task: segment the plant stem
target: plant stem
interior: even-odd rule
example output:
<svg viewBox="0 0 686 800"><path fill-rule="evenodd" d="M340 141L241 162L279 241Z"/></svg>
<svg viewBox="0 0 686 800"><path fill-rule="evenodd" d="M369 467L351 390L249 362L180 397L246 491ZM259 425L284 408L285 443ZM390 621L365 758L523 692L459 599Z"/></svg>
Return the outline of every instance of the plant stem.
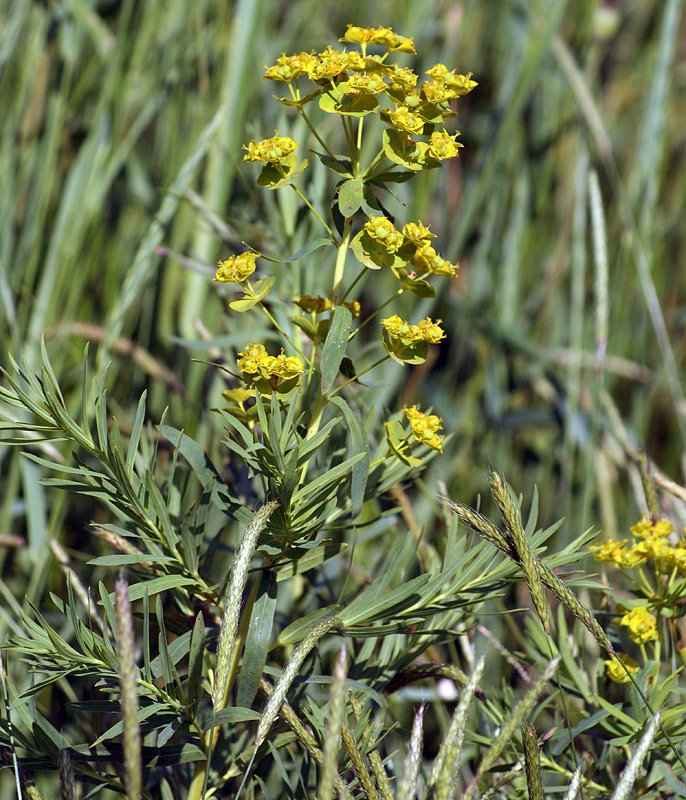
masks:
<svg viewBox="0 0 686 800"><path fill-rule="evenodd" d="M337 250L337 255L334 273L332 301L335 306L338 302L342 283L346 257L351 235L353 221L352 217L346 219L342 238Z"/></svg>

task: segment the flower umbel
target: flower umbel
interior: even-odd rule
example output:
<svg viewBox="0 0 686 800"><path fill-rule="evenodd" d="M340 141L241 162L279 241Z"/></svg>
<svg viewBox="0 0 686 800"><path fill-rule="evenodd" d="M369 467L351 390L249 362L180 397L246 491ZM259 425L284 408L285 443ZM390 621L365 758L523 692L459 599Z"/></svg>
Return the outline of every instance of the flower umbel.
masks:
<svg viewBox="0 0 686 800"><path fill-rule="evenodd" d="M437 432L442 429L442 419L436 415L426 415L417 409L416 405L403 410L410 423L414 437L419 442L424 444L442 453L442 444L444 437L441 437Z"/></svg>
<svg viewBox="0 0 686 800"><path fill-rule="evenodd" d="M625 654L620 654L610 659L604 660L607 676L613 681L619 683L628 683L630 679L627 670L633 677L638 670L638 663L632 658Z"/></svg>
<svg viewBox="0 0 686 800"><path fill-rule="evenodd" d="M241 283L249 277L254 272L256 267L255 263L257 258L262 254L258 252L247 251L238 255L233 255L227 260L218 262L218 267L214 281L221 282L230 282Z"/></svg>
<svg viewBox="0 0 686 800"><path fill-rule="evenodd" d="M277 356L270 356L262 344L250 343L243 352L238 354L237 365L243 374L243 378L247 386L253 386L262 393L269 394L273 391L281 393L287 392L297 384L304 370L304 366L301 360L294 356L286 356L283 351Z"/></svg>
<svg viewBox="0 0 686 800"><path fill-rule="evenodd" d="M646 607L638 606L625 613L621 619L621 624L629 629L629 634L634 641L639 644L643 644L649 641L657 640L659 637L656 626L656 617L650 613Z"/></svg>
<svg viewBox="0 0 686 800"><path fill-rule="evenodd" d="M289 157L298 147L297 143L290 137L284 137L278 136L279 131L277 129L275 136L258 142L253 140L242 148L248 151L244 156L244 161L257 161L273 163L278 163Z"/></svg>

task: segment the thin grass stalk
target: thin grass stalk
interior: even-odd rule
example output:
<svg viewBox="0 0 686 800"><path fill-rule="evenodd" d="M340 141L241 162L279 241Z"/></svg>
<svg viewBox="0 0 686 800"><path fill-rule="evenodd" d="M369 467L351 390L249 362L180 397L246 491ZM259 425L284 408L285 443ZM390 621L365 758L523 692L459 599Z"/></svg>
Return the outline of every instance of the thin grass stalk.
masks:
<svg viewBox="0 0 686 800"><path fill-rule="evenodd" d="M529 713L538 699L545 685L553 675L560 661L560 655L549 662L546 668L516 707L501 728L492 745L481 760L475 777L465 794L465 800L472 797L479 779L489 772L512 738L515 731Z"/></svg>
<svg viewBox="0 0 686 800"><path fill-rule="evenodd" d="M595 269L595 326L598 376L601 383L603 377L608 338L609 323L608 258L606 224L597 172L592 169L589 176L589 200Z"/></svg>
<svg viewBox="0 0 686 800"><path fill-rule="evenodd" d="M651 474L650 462L646 452L642 450L639 454L638 466L640 471L641 480L646 500L647 509L654 524L659 520L659 507L655 483Z"/></svg>
<svg viewBox="0 0 686 800"><path fill-rule="evenodd" d="M345 704L345 693L347 648L344 641L340 646L334 672L327 723L322 754L323 756L317 798L321 800L329 800L333 797L334 777L338 770L338 757Z"/></svg>
<svg viewBox="0 0 686 800"><path fill-rule="evenodd" d="M567 586L552 571L547 565L537 558L535 563L543 584L566 606L571 613L579 619L604 649L612 656L616 654L608 636L588 609L584 606ZM440 500L446 504L461 520L488 541L493 544L507 556L520 565L520 557L505 535L487 518L467 506L439 495Z"/></svg>
<svg viewBox="0 0 686 800"><path fill-rule="evenodd" d="M256 751L264 741L272 725L276 719L287 692L307 656L321 638L334 627L341 627L340 620L334 615L326 617L313 627L301 642L297 645L282 672L267 703L257 731L254 750Z"/></svg>
<svg viewBox="0 0 686 800"><path fill-rule="evenodd" d="M393 795L390 783L382 762L378 749L374 747L367 754L378 789L382 800L393 800ZM351 693L350 698L351 705L357 722L361 719L362 709L357 697Z"/></svg>
<svg viewBox="0 0 686 800"><path fill-rule="evenodd" d="M270 501L256 511L251 521L243 532L235 556L225 597L224 611L217 652L216 673L212 696L214 708L218 711L225 707L230 689L229 682L229 673L236 645L242 597L247 580L249 566L260 535L272 514L280 504L276 501Z"/></svg>
<svg viewBox="0 0 686 800"><path fill-rule="evenodd" d="M82 582L72 567L69 557L63 547L53 538L49 538L48 542L51 550L58 562L67 579L69 580L81 602L88 613L90 618L93 619L101 630L103 629L103 622L95 607L95 605Z"/></svg>
<svg viewBox="0 0 686 800"><path fill-rule="evenodd" d="M525 533L521 520L519 510L514 502L502 477L496 472L492 472L489 477L492 495L499 509L510 537L518 556L532 600L547 634L551 633L549 611L545 597L539 572L536 566L536 559Z"/></svg>
<svg viewBox="0 0 686 800"><path fill-rule="evenodd" d="M479 658L464 690L452 718L447 732L434 762L429 780L429 788L434 787L434 795L437 800L446 800L454 796L457 780L459 776L459 767L469 709L478 685L485 669L486 655Z"/></svg>
<svg viewBox="0 0 686 800"><path fill-rule="evenodd" d="M75 800L76 796L75 791L75 778L72 759L68 748L61 748L58 752L58 773L60 788L61 800Z"/></svg>
<svg viewBox="0 0 686 800"><path fill-rule="evenodd" d="M127 795L130 800L140 800L143 786L142 773L142 763L141 738L138 716L137 671L135 666L133 620L130 601L128 595L128 582L122 569L115 583L115 605L117 632L119 673L121 692L120 700L123 720L123 745Z"/></svg>
<svg viewBox="0 0 686 800"><path fill-rule="evenodd" d="M284 700L280 711L281 715L284 720L317 763L321 765L323 757L323 754L310 730L305 726L289 703ZM346 785L338 773L334 775L334 787L341 798L348 798L349 794ZM268 699L274 690L274 688L267 679L263 677L260 681L260 688Z"/></svg>
<svg viewBox="0 0 686 800"><path fill-rule="evenodd" d="M415 717L411 733L408 752L405 759L403 773L396 795L396 800L412 800L416 797L418 779L422 753L423 729L423 719L426 707L422 704Z"/></svg>
<svg viewBox="0 0 686 800"><path fill-rule="evenodd" d="M626 800L635 783L641 765L654 739L659 727L660 715L658 711L651 720L646 730L641 739L637 748L621 776L611 800Z"/></svg>
<svg viewBox="0 0 686 800"><path fill-rule="evenodd" d="M522 724L522 741L524 753L524 760L529 800L544 800L541 764L540 755L540 750L534 727L529 723Z"/></svg>

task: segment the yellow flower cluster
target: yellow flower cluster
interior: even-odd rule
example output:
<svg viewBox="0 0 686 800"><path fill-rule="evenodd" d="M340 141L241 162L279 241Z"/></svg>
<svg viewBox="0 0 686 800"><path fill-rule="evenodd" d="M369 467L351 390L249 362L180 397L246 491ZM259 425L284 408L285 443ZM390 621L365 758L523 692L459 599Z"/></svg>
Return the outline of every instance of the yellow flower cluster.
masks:
<svg viewBox="0 0 686 800"><path fill-rule="evenodd" d="M380 321L391 338L400 342L405 346L415 343L424 342L431 344L438 343L445 337L445 333L439 324L442 320L433 321L428 317L417 324L411 324L403 320L397 314Z"/></svg>
<svg viewBox="0 0 686 800"><path fill-rule="evenodd" d="M397 253L402 248L407 248L407 253L403 257L417 269L424 272L429 272L439 275L456 276L457 265L451 263L437 254L436 250L430 245L430 240L436 236L425 226L420 221L406 223L401 232L395 229L390 220L383 216L374 216L369 218L364 227L367 234L382 250L389 254Z"/></svg>
<svg viewBox="0 0 686 800"><path fill-rule="evenodd" d="M403 410L410 423L414 437L419 442L424 444L442 453L442 444L444 437L439 436L438 431L442 429L442 419L436 415L426 415L417 409L416 405Z"/></svg>
<svg viewBox="0 0 686 800"><path fill-rule="evenodd" d="M638 606L625 613L620 620L620 624L628 628L630 637L638 644L644 644L645 642L657 640L659 637L657 630L655 616L650 613L646 607Z"/></svg>
<svg viewBox="0 0 686 800"><path fill-rule="evenodd" d="M242 148L248 151L244 156L244 160L249 162L256 161L274 163L278 163L286 159L297 149L298 145L292 138L278 136L279 131L277 129L275 136L258 142L253 140Z"/></svg>
<svg viewBox="0 0 686 800"><path fill-rule="evenodd" d="M247 251L238 255L233 255L227 260L218 262L218 267L214 281L215 280L219 282L232 282L241 283L249 277L255 270L255 263L257 258L261 256L262 253Z"/></svg>
<svg viewBox="0 0 686 800"><path fill-rule="evenodd" d="M243 378L247 386L254 387L263 394L270 394L274 391L281 393L286 392L295 386L304 370L304 365L297 357L287 356L282 352L277 356L270 356L262 344L249 343L243 352L238 353L237 365L243 374Z"/></svg>
<svg viewBox="0 0 686 800"><path fill-rule="evenodd" d="M368 45L378 45L385 46L390 51L396 51L413 54L417 54L413 42L413 37L404 37L392 31L392 29L386 27L372 28L365 28L349 25L346 34L338 41L353 43L365 46Z"/></svg>
<svg viewBox="0 0 686 800"><path fill-rule="evenodd" d="M668 537L676 530L668 520L663 519L655 523L647 519L643 519L630 528L635 537L629 545L627 539L610 541L600 545L592 545L590 549L597 561L615 564L619 567L630 568L641 566L651 557L660 567L667 569L675 568L686 574L686 538L682 538L675 546L671 545Z"/></svg>
<svg viewBox="0 0 686 800"><path fill-rule="evenodd" d="M344 107L343 99L353 103L361 97L367 97L365 111L379 111L378 104L369 105L369 98L385 94L393 108L383 110L383 118L390 126L404 134L416 135L431 134L431 144L420 144L432 159L441 160L456 157L461 146L456 140L457 132L452 134L438 127L444 118L455 116L455 111L450 108L450 103L473 89L477 84L471 77L471 73L459 74L438 63L426 73L432 79L417 87L419 77L412 69L387 62L386 55L367 55L366 48L370 45L379 45L393 51L416 54L413 39L399 34L386 27L366 28L349 25L346 33L339 41L360 45L362 53L356 51L346 52L330 47L319 53L300 53L290 56L282 55L273 66L265 66L265 78L290 84L302 76L306 76L333 96L337 105L327 107L328 112ZM318 92L301 99L303 103L315 98Z"/></svg>
<svg viewBox="0 0 686 800"><path fill-rule="evenodd" d="M630 679L627 674L627 670L633 676L638 672L638 663L632 658L625 654L621 654L610 659L604 660L607 676L613 681L619 683L628 683Z"/></svg>

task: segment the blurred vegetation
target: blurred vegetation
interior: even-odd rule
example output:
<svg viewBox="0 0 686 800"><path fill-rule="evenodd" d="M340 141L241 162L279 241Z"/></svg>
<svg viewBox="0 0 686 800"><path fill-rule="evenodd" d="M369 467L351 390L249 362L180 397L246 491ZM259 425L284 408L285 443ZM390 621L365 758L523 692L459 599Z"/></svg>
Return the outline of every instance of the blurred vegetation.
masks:
<svg viewBox="0 0 686 800"><path fill-rule="evenodd" d="M310 220L298 214L290 196L259 191L242 162L241 144L289 128L291 118L273 102L261 65L282 53L309 50L339 38L348 23L389 26L414 38L425 63L410 62L418 72L436 62L473 73L480 86L460 103L459 126L465 147L459 160L414 182L411 195L397 188L405 216L431 225L447 258L461 261L460 277L436 300L403 299L409 313L442 318L449 337L434 360L409 373L381 372L377 414L415 401L434 408L453 437L425 473L410 509L430 537L437 510L433 496L442 481L451 497L473 505L488 490L488 465L501 469L517 492L539 490L541 524L568 518L553 540L557 550L590 526L619 537L646 506L635 456L642 448L667 477L681 483L685 474L686 403L681 378L686 357L686 228L682 220L686 199L686 40L681 0L648 0L620 3L556 0L380 0L376 3L252 0L114 2L9 0L0 8L0 336L3 365L9 353L38 369L42 334L73 418L82 412L82 358L86 340L96 376L106 369L110 409L126 432L145 388L150 425L165 419L193 436L222 464L221 419L205 411L220 404L225 379L205 362L228 360L261 330L228 318L206 269L247 242L268 254L289 256L313 237ZM49 536L81 555L98 549L88 524L104 514L92 499L47 491L42 469L8 447L0 450L0 534L24 536L26 547L9 538L0 552L3 568L0 590L6 608L42 607L50 590L63 594L64 578L49 554ZM316 291L316 277L302 263L278 265L297 292ZM313 169L309 191L327 208L321 173ZM676 523L686 524L684 507L674 501L666 507ZM389 292L380 280L374 302ZM3 610L2 631L13 625Z"/></svg>

